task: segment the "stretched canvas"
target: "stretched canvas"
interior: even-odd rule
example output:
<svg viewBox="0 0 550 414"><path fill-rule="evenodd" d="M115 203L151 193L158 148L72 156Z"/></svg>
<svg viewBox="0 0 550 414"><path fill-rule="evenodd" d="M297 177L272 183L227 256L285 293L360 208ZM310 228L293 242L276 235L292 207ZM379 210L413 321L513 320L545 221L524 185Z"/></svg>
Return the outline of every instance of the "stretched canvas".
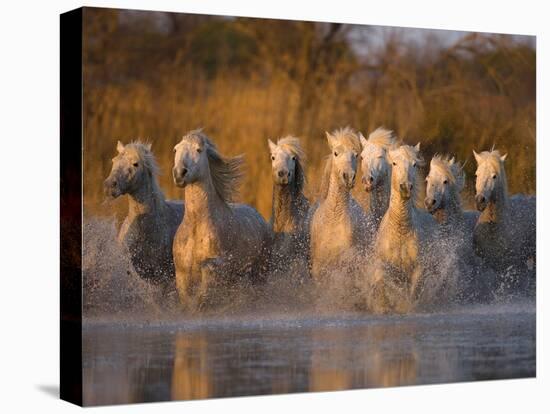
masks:
<svg viewBox="0 0 550 414"><path fill-rule="evenodd" d="M536 221L536 100L536 42L532 36L129 10L82 8L61 15L61 398L85 406L368 388L531 377L536 376Z"/></svg>

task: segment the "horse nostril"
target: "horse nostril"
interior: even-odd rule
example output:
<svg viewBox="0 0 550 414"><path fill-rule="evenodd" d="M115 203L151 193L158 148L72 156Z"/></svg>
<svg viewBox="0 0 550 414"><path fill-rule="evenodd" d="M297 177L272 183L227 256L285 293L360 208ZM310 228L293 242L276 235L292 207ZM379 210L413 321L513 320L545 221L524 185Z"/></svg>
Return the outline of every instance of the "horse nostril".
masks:
<svg viewBox="0 0 550 414"><path fill-rule="evenodd" d="M278 171L278 176L282 178L285 174L283 171Z"/></svg>
<svg viewBox="0 0 550 414"><path fill-rule="evenodd" d="M348 174L344 172L343 175L343 179L346 180L348 179Z"/></svg>
<svg viewBox="0 0 550 414"><path fill-rule="evenodd" d="M181 175L184 176L185 176L188 171L186 168L183 168L181 171Z"/></svg>
<svg viewBox="0 0 550 414"><path fill-rule="evenodd" d="M369 182L371 182L371 184L374 180L374 179L371 175L369 178Z"/></svg>
<svg viewBox="0 0 550 414"><path fill-rule="evenodd" d="M435 199L432 199L430 202L432 206L435 205L436 202Z"/></svg>
<svg viewBox="0 0 550 414"><path fill-rule="evenodd" d="M116 181L112 181L110 185L113 189L114 188L117 186L117 182Z"/></svg>

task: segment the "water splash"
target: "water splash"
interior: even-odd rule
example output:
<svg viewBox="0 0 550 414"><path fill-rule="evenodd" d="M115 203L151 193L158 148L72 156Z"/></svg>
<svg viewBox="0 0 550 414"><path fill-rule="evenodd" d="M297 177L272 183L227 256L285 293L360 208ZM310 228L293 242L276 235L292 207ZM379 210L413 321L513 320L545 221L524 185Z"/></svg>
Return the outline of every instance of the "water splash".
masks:
<svg viewBox="0 0 550 414"><path fill-rule="evenodd" d="M213 293L211 301L217 305L194 314L193 318L228 317L244 318L250 315L302 315L309 314L327 317L349 313L369 312L372 293L373 258L363 252L351 250L343 254L338 264L326 271L326 278L320 283L314 283L308 273L308 261L306 257L296 257L272 269L263 276L264 283L256 284L246 281ZM168 292L145 281L133 270L128 252L117 240L116 218L92 218L85 219L83 231L83 299L85 320L117 320L139 321L174 320L182 317L182 311L174 291ZM526 274L523 268L510 268L503 274L498 274L482 265L476 258L462 251L464 240L441 237L435 238L423 260L424 280L419 298L410 305L413 312L437 312L446 311L460 304L505 303L532 296L534 292L534 275ZM406 296L402 288L397 285L393 292L395 301L404 300Z"/></svg>

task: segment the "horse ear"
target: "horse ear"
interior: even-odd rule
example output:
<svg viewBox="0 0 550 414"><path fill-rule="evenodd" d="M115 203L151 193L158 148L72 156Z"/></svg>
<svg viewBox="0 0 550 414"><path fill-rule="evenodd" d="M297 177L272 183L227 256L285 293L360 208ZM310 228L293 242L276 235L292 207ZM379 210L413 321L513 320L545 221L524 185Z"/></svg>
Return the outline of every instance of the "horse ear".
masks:
<svg viewBox="0 0 550 414"><path fill-rule="evenodd" d="M481 159L480 155L474 150L473 151L473 152L475 159L477 163L480 163Z"/></svg>
<svg viewBox="0 0 550 414"><path fill-rule="evenodd" d="M455 163L455 158L453 157L448 161L448 165L451 166Z"/></svg>
<svg viewBox="0 0 550 414"><path fill-rule="evenodd" d="M414 146L416 147L414 147L417 152L421 151L420 150L420 142L419 142Z"/></svg>
<svg viewBox="0 0 550 414"><path fill-rule="evenodd" d="M146 143L145 146L148 151L151 151L152 145L152 143Z"/></svg>
<svg viewBox="0 0 550 414"><path fill-rule="evenodd" d="M361 132L359 132L359 136L361 144L362 147L364 148L367 144L367 139L365 139L365 138Z"/></svg>
<svg viewBox="0 0 550 414"><path fill-rule="evenodd" d="M501 156L500 159L503 163L506 159L507 157L507 154L505 154Z"/></svg>
<svg viewBox="0 0 550 414"><path fill-rule="evenodd" d="M325 131L325 132L327 139L329 145L331 149L334 148L335 140L335 139L329 132Z"/></svg>
<svg viewBox="0 0 550 414"><path fill-rule="evenodd" d="M119 140L117 142L117 149L118 153L122 153L123 152L125 147L123 143Z"/></svg>
<svg viewBox="0 0 550 414"><path fill-rule="evenodd" d="M268 144L271 152L273 152L276 148L276 144L271 141L271 139L268 139Z"/></svg>

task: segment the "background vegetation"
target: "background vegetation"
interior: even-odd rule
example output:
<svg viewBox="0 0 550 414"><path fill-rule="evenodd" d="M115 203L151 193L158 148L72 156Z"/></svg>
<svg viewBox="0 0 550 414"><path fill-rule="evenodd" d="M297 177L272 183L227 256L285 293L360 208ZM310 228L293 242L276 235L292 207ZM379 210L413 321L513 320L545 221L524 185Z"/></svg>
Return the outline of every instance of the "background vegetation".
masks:
<svg viewBox="0 0 550 414"><path fill-rule="evenodd" d="M535 189L535 88L536 54L533 39L518 36L447 32L422 32L417 30L323 23L97 9L87 9L85 13L84 74L85 133L84 180L86 213L111 214L124 208L123 199L107 207L102 204L102 182L109 173L117 139L127 142L138 137L151 141L162 169L161 186L169 198L182 198L182 193L171 181L172 149L186 131L202 126L226 155L246 154L247 174L242 190L242 201L252 204L267 218L271 208L271 184L269 155L266 140L292 133L301 138L308 154L309 193L315 191L323 156L328 153L324 132L348 124L366 134L381 124L392 129L408 144L420 141L427 161L436 152L453 154L467 163L468 182L467 195L471 193L475 164L471 151L487 149L493 145L509 154L507 165L510 191L533 193Z"/></svg>

